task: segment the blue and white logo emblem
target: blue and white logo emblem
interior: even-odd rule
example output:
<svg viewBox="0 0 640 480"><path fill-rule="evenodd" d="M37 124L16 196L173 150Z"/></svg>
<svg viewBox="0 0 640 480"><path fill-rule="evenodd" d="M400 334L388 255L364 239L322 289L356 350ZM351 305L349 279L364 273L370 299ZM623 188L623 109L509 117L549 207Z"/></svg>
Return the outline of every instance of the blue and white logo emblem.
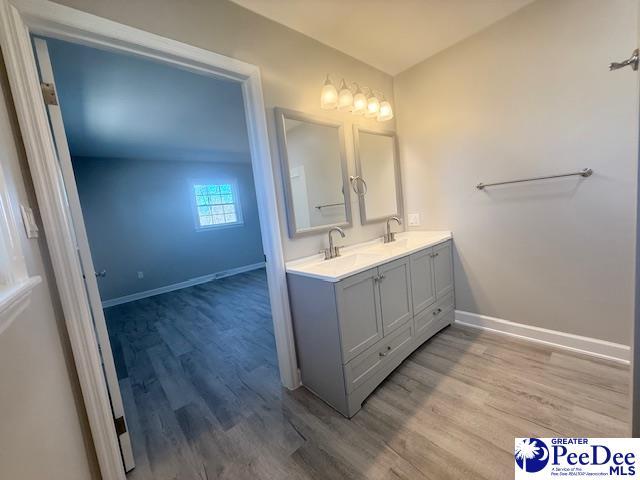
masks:
<svg viewBox="0 0 640 480"><path fill-rule="evenodd" d="M539 439L535 438L522 438L515 446L515 461L519 468L525 472L533 473L538 472L546 466L549 460L549 451L545 443Z"/></svg>

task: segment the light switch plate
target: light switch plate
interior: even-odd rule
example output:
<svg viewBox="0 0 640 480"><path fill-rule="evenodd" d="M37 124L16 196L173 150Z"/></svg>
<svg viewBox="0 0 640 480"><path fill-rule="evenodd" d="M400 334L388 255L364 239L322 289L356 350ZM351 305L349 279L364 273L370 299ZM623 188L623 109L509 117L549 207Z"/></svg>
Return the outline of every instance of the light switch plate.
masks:
<svg viewBox="0 0 640 480"><path fill-rule="evenodd" d="M24 227L26 232L27 238L31 239L39 237L39 230L35 220L35 217L31 208L20 205Z"/></svg>
<svg viewBox="0 0 640 480"><path fill-rule="evenodd" d="M419 226L420 224L420 214L418 213L409 213L408 216L408 225L411 226Z"/></svg>

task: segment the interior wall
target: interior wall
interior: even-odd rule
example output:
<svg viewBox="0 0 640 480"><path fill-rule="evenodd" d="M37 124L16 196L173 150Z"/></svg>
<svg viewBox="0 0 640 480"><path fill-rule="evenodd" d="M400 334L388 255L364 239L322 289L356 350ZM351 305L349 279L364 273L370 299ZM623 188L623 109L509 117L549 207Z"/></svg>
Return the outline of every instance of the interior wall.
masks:
<svg viewBox="0 0 640 480"><path fill-rule="evenodd" d="M395 129L395 120L381 123L345 112L320 110L320 91L327 73L344 76L346 80L354 81L384 93L387 98L393 97L393 84L390 76L364 63L226 0L191 0L186 4L172 0L140 0L133 2L126 0L56 0L62 4L122 23L257 65L261 70L272 157L276 174L281 228L286 259L292 259L316 253L327 245L326 233L293 240L288 238L282 186L282 179L276 137L274 107L282 107L323 116L331 120L342 120L345 124L346 148L350 174L355 175L352 129L354 121L368 128ZM346 230L347 238L338 242L347 245L383 236L384 223L362 226L356 220L353 227ZM357 196L352 194L353 210L357 212Z"/></svg>
<svg viewBox="0 0 640 480"><path fill-rule="evenodd" d="M30 305L0 337L0 410L2 417L0 424L0 474L1 478L30 480L47 479L85 480L99 477L98 469L69 343L42 232L39 239L28 240L23 229L20 236L29 274L42 276L43 282L34 289ZM20 219L19 204L30 205L37 211L33 188L28 178L26 158L19 131L3 62L0 55L0 161L10 189L16 219Z"/></svg>
<svg viewBox="0 0 640 480"><path fill-rule="evenodd" d="M186 281L198 277L263 262L264 258L252 169L247 156L242 163L141 160L74 157L73 165L93 260L96 271L107 270L107 276L98 280L102 300L108 300ZM243 224L235 226L226 226L203 230L196 230L193 187L195 183L222 183L236 180L243 216ZM143 272L143 279L138 278L138 272Z"/></svg>
<svg viewBox="0 0 640 480"><path fill-rule="evenodd" d="M629 69L609 73L607 63L628 56L638 42L638 0L601 1L597 0L539 0L476 35L400 74L395 81L401 156L403 162L407 212L420 212L424 228L452 230L456 247L455 268L457 309L526 324L630 345L634 281L635 204L638 127L637 75ZM586 180L576 177L477 190L476 183L566 172L591 167L596 173Z"/></svg>

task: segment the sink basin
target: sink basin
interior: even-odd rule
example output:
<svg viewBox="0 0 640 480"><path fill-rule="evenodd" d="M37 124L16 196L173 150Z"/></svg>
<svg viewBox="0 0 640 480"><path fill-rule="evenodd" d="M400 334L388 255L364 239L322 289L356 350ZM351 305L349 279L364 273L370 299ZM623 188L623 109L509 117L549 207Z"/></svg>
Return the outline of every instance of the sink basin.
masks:
<svg viewBox="0 0 640 480"><path fill-rule="evenodd" d="M401 253L409 248L410 244L409 239L405 238L403 239L399 239L393 242L377 245L375 247L371 248L371 252L374 252L386 255L393 255Z"/></svg>
<svg viewBox="0 0 640 480"><path fill-rule="evenodd" d="M339 257L329 260L325 260L314 265L313 264L313 269L329 275L335 275L341 272L354 270L361 266L381 261L384 257L384 253L367 253L355 253Z"/></svg>

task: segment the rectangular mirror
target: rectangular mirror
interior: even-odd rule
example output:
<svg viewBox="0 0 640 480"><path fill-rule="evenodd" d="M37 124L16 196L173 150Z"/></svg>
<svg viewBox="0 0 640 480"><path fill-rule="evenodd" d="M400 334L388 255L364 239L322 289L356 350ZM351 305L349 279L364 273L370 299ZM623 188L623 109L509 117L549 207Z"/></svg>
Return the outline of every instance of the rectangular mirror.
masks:
<svg viewBox="0 0 640 480"><path fill-rule="evenodd" d="M352 225L348 175L342 124L299 112L276 108L276 123L284 183L289 235L292 238L307 234L326 232L333 226L348 226Z"/></svg>
<svg viewBox="0 0 640 480"><path fill-rule="evenodd" d="M354 187L358 192L360 209L361 223L366 224L383 221L392 215L402 218L402 209L403 203L401 186L399 154L398 156L396 133L366 130L354 125L354 141L357 175L354 181Z"/></svg>

